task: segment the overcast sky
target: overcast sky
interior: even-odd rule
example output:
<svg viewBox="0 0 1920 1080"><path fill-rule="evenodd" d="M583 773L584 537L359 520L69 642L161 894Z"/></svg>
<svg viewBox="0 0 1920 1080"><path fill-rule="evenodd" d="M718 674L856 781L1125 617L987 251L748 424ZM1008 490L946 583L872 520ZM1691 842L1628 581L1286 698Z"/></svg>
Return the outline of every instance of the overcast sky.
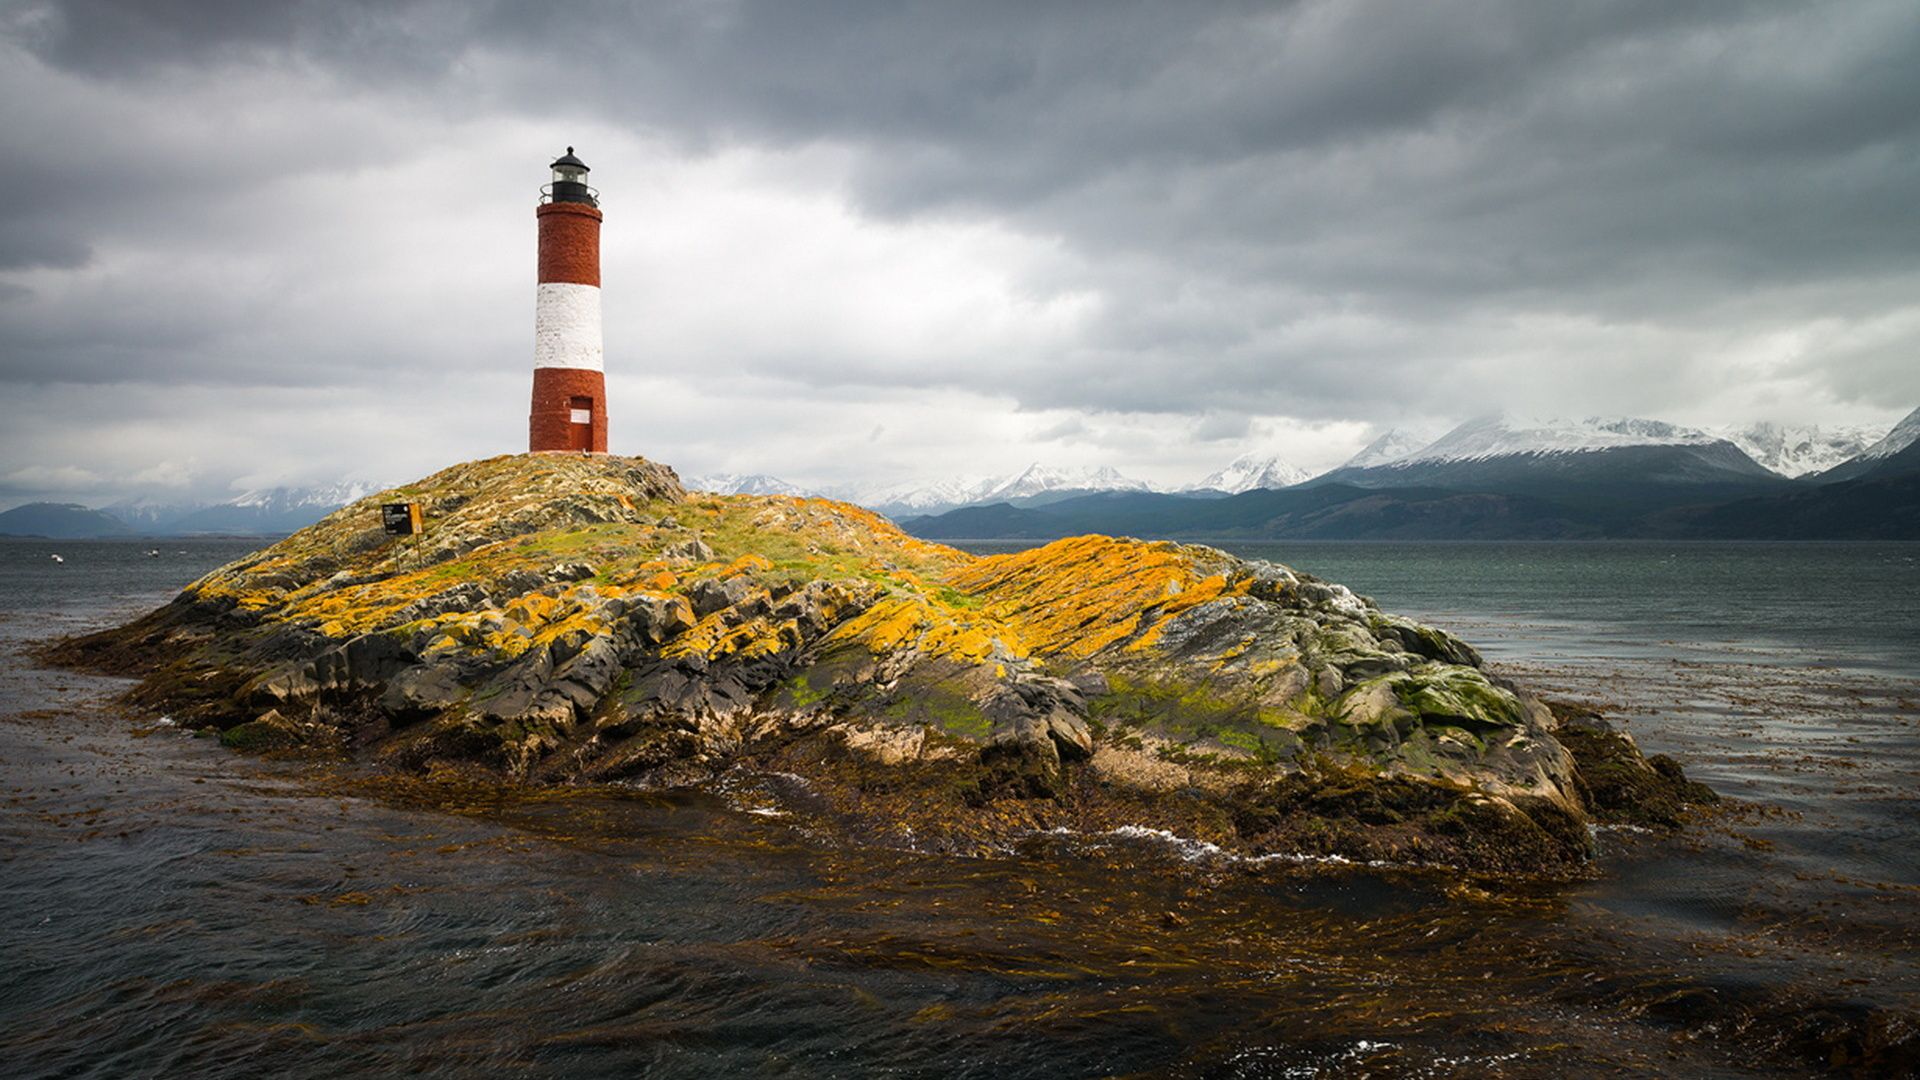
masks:
<svg viewBox="0 0 1920 1080"><path fill-rule="evenodd" d="M1191 481L1250 449L1330 467L1387 426L1438 427L1498 408L1547 415L1630 414L1704 425L1761 420L1887 425L1920 403L1920 23L1911 0L1799 4L1466 2L854 4L683 0L642 5L104 0L0 3L0 501L221 498L248 486L357 477L399 482L458 459L525 448L532 339L536 191L553 156L573 144L602 192L606 349L613 446L693 472L764 472L815 484L1106 463L1151 481Z"/></svg>

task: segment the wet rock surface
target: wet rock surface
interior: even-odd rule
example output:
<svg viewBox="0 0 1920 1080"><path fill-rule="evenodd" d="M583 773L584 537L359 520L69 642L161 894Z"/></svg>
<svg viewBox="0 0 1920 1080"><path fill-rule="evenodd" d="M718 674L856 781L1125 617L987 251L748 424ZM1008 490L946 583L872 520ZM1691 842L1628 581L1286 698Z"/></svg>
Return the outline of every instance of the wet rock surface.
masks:
<svg viewBox="0 0 1920 1080"><path fill-rule="evenodd" d="M1576 873L1590 856L1590 822L1669 826L1712 795L1589 714L1554 709L1481 668L1478 653L1446 632L1388 614L1341 586L1202 546L1081 536L1016 554L979 557L911 538L877 516L842 503L785 497L689 496L669 468L635 458L524 455L467 463L346 508L293 537L205 576L171 604L127 626L57 646L54 659L144 677L133 698L251 750L308 745L408 768L481 767L508 781L610 781L661 788L697 784L736 766L793 772L812 781L830 817L859 833L975 851L1038 829L1152 825L1249 853L1298 852L1518 873ZM429 526L421 538L389 538L379 529L380 502L420 501Z"/></svg>

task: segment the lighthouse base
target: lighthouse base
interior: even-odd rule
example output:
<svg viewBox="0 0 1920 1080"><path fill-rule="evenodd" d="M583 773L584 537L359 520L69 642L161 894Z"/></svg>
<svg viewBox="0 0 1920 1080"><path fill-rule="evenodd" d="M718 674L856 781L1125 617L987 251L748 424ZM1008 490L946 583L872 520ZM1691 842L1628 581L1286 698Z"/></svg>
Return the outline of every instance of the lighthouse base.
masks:
<svg viewBox="0 0 1920 1080"><path fill-rule="evenodd" d="M604 376L600 371L572 368L535 368L529 430L529 451L607 452L607 423Z"/></svg>

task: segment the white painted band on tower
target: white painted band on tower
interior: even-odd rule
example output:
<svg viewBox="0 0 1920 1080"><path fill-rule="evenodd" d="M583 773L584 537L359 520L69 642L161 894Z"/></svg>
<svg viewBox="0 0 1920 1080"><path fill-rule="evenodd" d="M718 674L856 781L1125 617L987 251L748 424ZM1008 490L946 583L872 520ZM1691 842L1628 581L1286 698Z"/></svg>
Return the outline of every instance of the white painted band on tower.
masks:
<svg viewBox="0 0 1920 1080"><path fill-rule="evenodd" d="M597 286L568 283L540 283L537 287L534 367L539 368L565 368L603 371L601 291Z"/></svg>

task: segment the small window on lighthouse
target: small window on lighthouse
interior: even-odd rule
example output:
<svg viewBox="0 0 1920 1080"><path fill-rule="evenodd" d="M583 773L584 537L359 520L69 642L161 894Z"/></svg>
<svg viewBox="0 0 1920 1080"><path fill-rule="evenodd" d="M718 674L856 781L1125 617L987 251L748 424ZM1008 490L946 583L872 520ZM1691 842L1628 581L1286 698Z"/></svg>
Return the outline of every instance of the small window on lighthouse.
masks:
<svg viewBox="0 0 1920 1080"><path fill-rule="evenodd" d="M577 396L570 399L570 418L572 424L592 424L592 398Z"/></svg>

